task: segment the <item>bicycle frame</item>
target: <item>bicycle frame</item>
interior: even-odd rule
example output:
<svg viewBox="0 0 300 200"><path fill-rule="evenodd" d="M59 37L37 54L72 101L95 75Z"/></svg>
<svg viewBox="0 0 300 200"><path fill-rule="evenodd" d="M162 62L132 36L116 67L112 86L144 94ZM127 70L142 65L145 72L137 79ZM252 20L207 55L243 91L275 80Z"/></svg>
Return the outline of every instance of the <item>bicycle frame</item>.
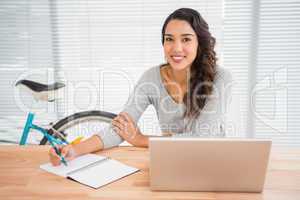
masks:
<svg viewBox="0 0 300 200"><path fill-rule="evenodd" d="M29 133L31 129L37 130L38 131L42 133L48 139L51 144L52 142L57 144L62 145L67 142L63 142L58 139L55 138L49 134L47 130L34 124L33 123L34 115L35 117L34 113L29 112L27 116L26 124L25 125L19 145L25 145L28 138Z"/></svg>
<svg viewBox="0 0 300 200"><path fill-rule="evenodd" d="M28 112L26 123L24 128L23 131L21 139L19 145L25 145L26 142L28 137L29 132L32 127L32 122L34 118L34 114L30 112L29 114Z"/></svg>

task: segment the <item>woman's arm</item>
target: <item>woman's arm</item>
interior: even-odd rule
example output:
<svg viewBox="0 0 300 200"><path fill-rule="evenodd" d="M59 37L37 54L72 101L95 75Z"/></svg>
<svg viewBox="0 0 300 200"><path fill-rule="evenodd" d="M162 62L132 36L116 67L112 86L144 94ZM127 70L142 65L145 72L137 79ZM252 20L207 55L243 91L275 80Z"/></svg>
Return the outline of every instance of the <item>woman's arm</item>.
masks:
<svg viewBox="0 0 300 200"><path fill-rule="evenodd" d="M130 95L126 104L122 112L116 117L112 121L112 125L113 135L117 134L120 137L128 142L134 146L141 147L148 147L148 137L142 134L137 126L137 123L140 118L142 114L150 104L152 104L151 98L153 97L150 87L154 85L149 77L153 77L153 70L149 70L144 73L135 86L134 91ZM108 146L105 145L107 140L104 140L104 147Z"/></svg>
<svg viewBox="0 0 300 200"><path fill-rule="evenodd" d="M149 139L148 137L141 133L140 129L138 127L135 122L129 114L124 112L121 112L119 115L112 120L113 129L126 141L134 146L139 147L148 147L148 143Z"/></svg>
<svg viewBox="0 0 300 200"><path fill-rule="evenodd" d="M138 147L143 147L148 148L149 146L149 141L150 137L171 137L173 134L169 132L170 133L164 133L163 136L153 135L147 135L141 134L142 137L138 139L138 145L134 145Z"/></svg>
<svg viewBox="0 0 300 200"><path fill-rule="evenodd" d="M100 137L99 137L95 135L91 137L78 144L74 145L70 144L65 146L61 146L59 147L59 151L61 151L62 156L68 161L72 160L77 157L85 154L90 153L104 149L103 148L103 143ZM55 150L52 147L49 151L49 158L52 165L56 166L60 165L61 161L61 158L57 155Z"/></svg>
<svg viewBox="0 0 300 200"><path fill-rule="evenodd" d="M154 136L148 136L143 134L140 130L137 125L129 114L122 111L119 115L112 120L113 129L125 140L134 146L139 147L143 147L147 148L149 145L149 137L156 137ZM164 136L170 136L173 134L171 133L164 133Z"/></svg>
<svg viewBox="0 0 300 200"><path fill-rule="evenodd" d="M102 141L100 137L96 135L93 135L93 136L89 138L78 144L72 146L76 154L76 156L84 155L85 154L94 152L99 151L103 149L103 145Z"/></svg>

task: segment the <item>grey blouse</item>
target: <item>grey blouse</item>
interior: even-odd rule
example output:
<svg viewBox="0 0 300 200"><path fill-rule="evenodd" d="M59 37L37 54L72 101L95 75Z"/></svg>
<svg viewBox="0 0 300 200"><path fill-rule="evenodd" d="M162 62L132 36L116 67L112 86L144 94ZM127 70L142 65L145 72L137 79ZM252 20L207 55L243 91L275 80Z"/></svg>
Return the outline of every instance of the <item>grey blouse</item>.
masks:
<svg viewBox="0 0 300 200"><path fill-rule="evenodd" d="M230 102L231 101L232 79L231 73L223 68L218 67L213 88L213 93L209 96L207 101L199 116L193 120L189 120L183 117L185 109L185 105L182 103L176 103L167 91L163 83L160 71L160 65L149 69L142 75L124 107L123 112L127 112L134 120L137 123L139 119L148 106L152 104L155 108L159 123L162 133L168 133L175 137L224 137L226 134L226 119ZM111 125L97 134L101 139L104 145L104 148L108 148L119 145L124 140L112 129Z"/></svg>

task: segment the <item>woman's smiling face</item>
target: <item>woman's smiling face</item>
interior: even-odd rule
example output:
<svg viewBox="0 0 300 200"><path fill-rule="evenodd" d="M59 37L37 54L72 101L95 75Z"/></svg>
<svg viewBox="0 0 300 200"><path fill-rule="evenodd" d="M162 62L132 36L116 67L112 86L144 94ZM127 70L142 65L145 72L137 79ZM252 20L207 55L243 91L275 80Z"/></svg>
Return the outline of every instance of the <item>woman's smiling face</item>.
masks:
<svg viewBox="0 0 300 200"><path fill-rule="evenodd" d="M166 58L172 69L177 70L182 70L186 69L191 66L197 55L198 41L196 33L187 21L174 19L167 24L165 31L163 48L164 46L164 53Z"/></svg>

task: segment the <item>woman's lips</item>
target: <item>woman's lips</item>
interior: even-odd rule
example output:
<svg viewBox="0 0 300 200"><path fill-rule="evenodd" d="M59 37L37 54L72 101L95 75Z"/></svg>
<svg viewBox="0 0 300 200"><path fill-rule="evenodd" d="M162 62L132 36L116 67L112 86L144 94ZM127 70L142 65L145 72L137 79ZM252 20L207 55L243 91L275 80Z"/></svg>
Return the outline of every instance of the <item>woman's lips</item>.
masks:
<svg viewBox="0 0 300 200"><path fill-rule="evenodd" d="M184 56L171 56L172 60L176 63L180 63L184 58Z"/></svg>

